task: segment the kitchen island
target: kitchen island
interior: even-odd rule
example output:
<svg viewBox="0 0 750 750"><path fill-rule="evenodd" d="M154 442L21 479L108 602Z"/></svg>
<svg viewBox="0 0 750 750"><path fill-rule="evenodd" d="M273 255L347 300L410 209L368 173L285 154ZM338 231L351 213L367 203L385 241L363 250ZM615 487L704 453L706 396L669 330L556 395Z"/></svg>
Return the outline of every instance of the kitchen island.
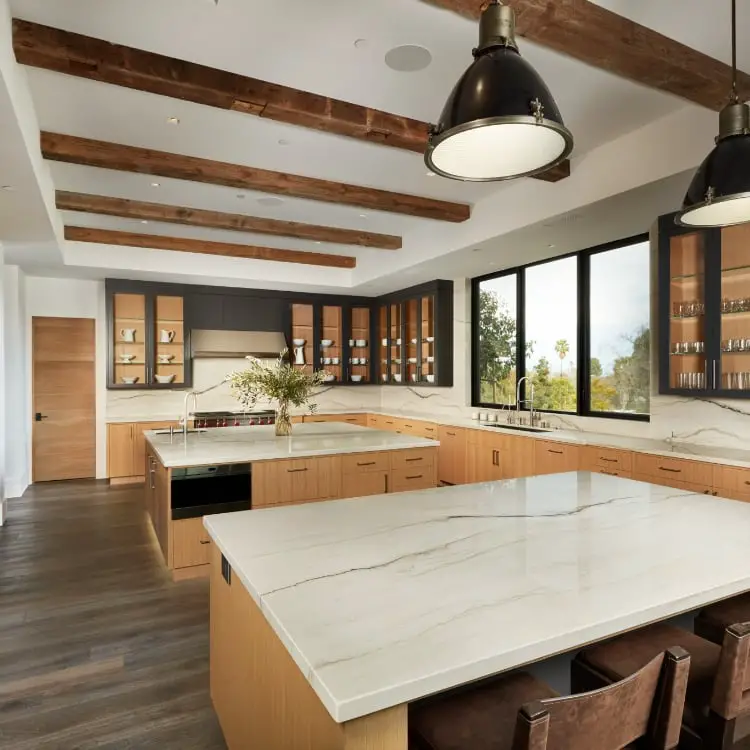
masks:
<svg viewBox="0 0 750 750"><path fill-rule="evenodd" d="M211 580L211 694L230 750L253 747L269 750L407 750L408 703L702 606L750 590L750 559L745 551L750 512L747 504L601 474L573 472L488 483L204 518L204 524L213 542Z"/></svg>
<svg viewBox="0 0 750 750"><path fill-rule="evenodd" d="M212 514L429 488L437 486L437 453L438 441L339 423L296 424L292 437L275 437L273 426L232 427L189 433L186 440L181 432L146 431L146 480L144 494L145 506L167 565L176 580L209 575L210 543L201 521L202 516Z"/></svg>

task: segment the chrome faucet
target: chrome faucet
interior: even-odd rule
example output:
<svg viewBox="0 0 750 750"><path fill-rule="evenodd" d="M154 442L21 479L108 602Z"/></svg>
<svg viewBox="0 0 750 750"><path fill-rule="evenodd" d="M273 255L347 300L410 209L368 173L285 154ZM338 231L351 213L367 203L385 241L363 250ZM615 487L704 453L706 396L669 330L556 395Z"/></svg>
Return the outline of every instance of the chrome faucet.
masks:
<svg viewBox="0 0 750 750"><path fill-rule="evenodd" d="M189 430L188 425L190 414L188 406L190 398L193 397L193 413L197 411L198 396L214 390L229 382L230 376L228 375L221 381L202 390L194 391L190 391L186 393L184 401L184 411L182 421L182 429L185 443L187 443L187 438Z"/></svg>
<svg viewBox="0 0 750 750"><path fill-rule="evenodd" d="M524 381L528 380L528 376L525 376L517 381L516 400L516 412L519 424L520 424L520 412L522 404L530 404L530 425L533 426L535 421L534 410L534 386L533 382L529 381L531 386L530 391L530 398L522 401L520 397L521 385Z"/></svg>

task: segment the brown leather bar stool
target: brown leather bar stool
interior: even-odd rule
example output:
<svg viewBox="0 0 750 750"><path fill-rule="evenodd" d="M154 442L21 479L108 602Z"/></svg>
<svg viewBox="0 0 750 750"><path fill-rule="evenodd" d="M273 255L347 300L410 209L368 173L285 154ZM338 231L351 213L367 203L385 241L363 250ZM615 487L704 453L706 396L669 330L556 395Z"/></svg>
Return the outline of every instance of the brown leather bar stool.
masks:
<svg viewBox="0 0 750 750"><path fill-rule="evenodd" d="M640 738L645 739L641 747L651 750L669 750L677 745L685 698L690 658L683 649L674 648L656 656L635 674L615 684L581 695L560 697L546 684L523 672L412 706L409 715L410 750L591 750L619 750Z"/></svg>
<svg viewBox="0 0 750 750"><path fill-rule="evenodd" d="M719 645L723 644L724 634L728 627L736 623L750 622L750 592L717 603L702 609L696 617L694 623L694 630L696 634Z"/></svg>
<svg viewBox="0 0 750 750"><path fill-rule="evenodd" d="M750 719L750 672L747 668L750 651L750 623L732 625L725 632L722 647L686 630L660 623L633 632L581 651L571 664L571 686L573 691L589 690L619 681L638 670L657 654L670 647L679 646L690 654L691 661L680 746L684 748L701 748L705 750L724 750L733 746L736 735L745 735L744 718Z"/></svg>

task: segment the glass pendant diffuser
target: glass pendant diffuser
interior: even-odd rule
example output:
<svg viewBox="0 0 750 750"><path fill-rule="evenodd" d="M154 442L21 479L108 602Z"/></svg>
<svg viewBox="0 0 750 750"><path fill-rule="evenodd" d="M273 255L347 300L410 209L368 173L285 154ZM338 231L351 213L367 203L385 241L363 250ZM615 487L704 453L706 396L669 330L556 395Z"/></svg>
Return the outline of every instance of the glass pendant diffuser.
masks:
<svg viewBox="0 0 750 750"><path fill-rule="evenodd" d="M729 104L720 112L720 125L715 147L698 169L688 189L681 212L676 218L677 223L687 227L706 228L727 226L750 222L750 105L740 102L737 89L736 34L736 0L732 0L732 90Z"/></svg>
<svg viewBox="0 0 750 750"><path fill-rule="evenodd" d="M567 158L573 147L573 136L566 127L553 97L543 80L530 64L520 56L515 40L515 14L511 8L493 0L480 17L480 45L473 51L474 61L459 80L449 97L437 125L431 132L424 160L429 169L444 177L469 181L498 181L533 175L549 170Z"/></svg>

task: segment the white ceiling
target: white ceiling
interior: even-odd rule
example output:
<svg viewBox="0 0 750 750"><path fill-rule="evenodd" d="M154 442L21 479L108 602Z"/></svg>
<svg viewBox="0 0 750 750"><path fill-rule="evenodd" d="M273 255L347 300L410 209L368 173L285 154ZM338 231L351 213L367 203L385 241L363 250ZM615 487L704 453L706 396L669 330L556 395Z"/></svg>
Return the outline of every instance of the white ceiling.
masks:
<svg viewBox="0 0 750 750"><path fill-rule="evenodd" d="M417 0L381 0L369 3L346 0L220 0L218 6L207 0L9 0L17 17L208 65L428 121L435 121L451 88L469 62L477 34L476 24ZM497 196L499 205L512 184L466 184L428 176L420 155L150 94L29 68L26 76L41 129L471 204ZM408 256L426 227L439 225L430 220L318 202L284 198L274 207L259 204L260 193L216 186L50 162L51 175L57 189L402 235L405 247L397 253ZM521 40L522 51L547 81L576 140L573 166L598 147L678 109L683 103L669 96L623 80ZM382 256L379 285L403 286L403 274L389 278L389 263L395 252L174 225L64 212L63 221L77 225L352 255L363 261ZM403 43L428 47L434 60L426 70L414 73L394 73L382 61L388 50ZM430 278L451 275L452 263L448 257L430 263ZM679 24L704 30L705 18L697 12L700 2L683 3L697 8L687 21L679 13ZM122 248L122 274L139 277L128 248ZM298 283L299 267L290 266L290 285ZM180 125L169 125L168 117L179 117ZM651 3L631 3L647 11ZM189 264L192 258L183 254L180 263Z"/></svg>

